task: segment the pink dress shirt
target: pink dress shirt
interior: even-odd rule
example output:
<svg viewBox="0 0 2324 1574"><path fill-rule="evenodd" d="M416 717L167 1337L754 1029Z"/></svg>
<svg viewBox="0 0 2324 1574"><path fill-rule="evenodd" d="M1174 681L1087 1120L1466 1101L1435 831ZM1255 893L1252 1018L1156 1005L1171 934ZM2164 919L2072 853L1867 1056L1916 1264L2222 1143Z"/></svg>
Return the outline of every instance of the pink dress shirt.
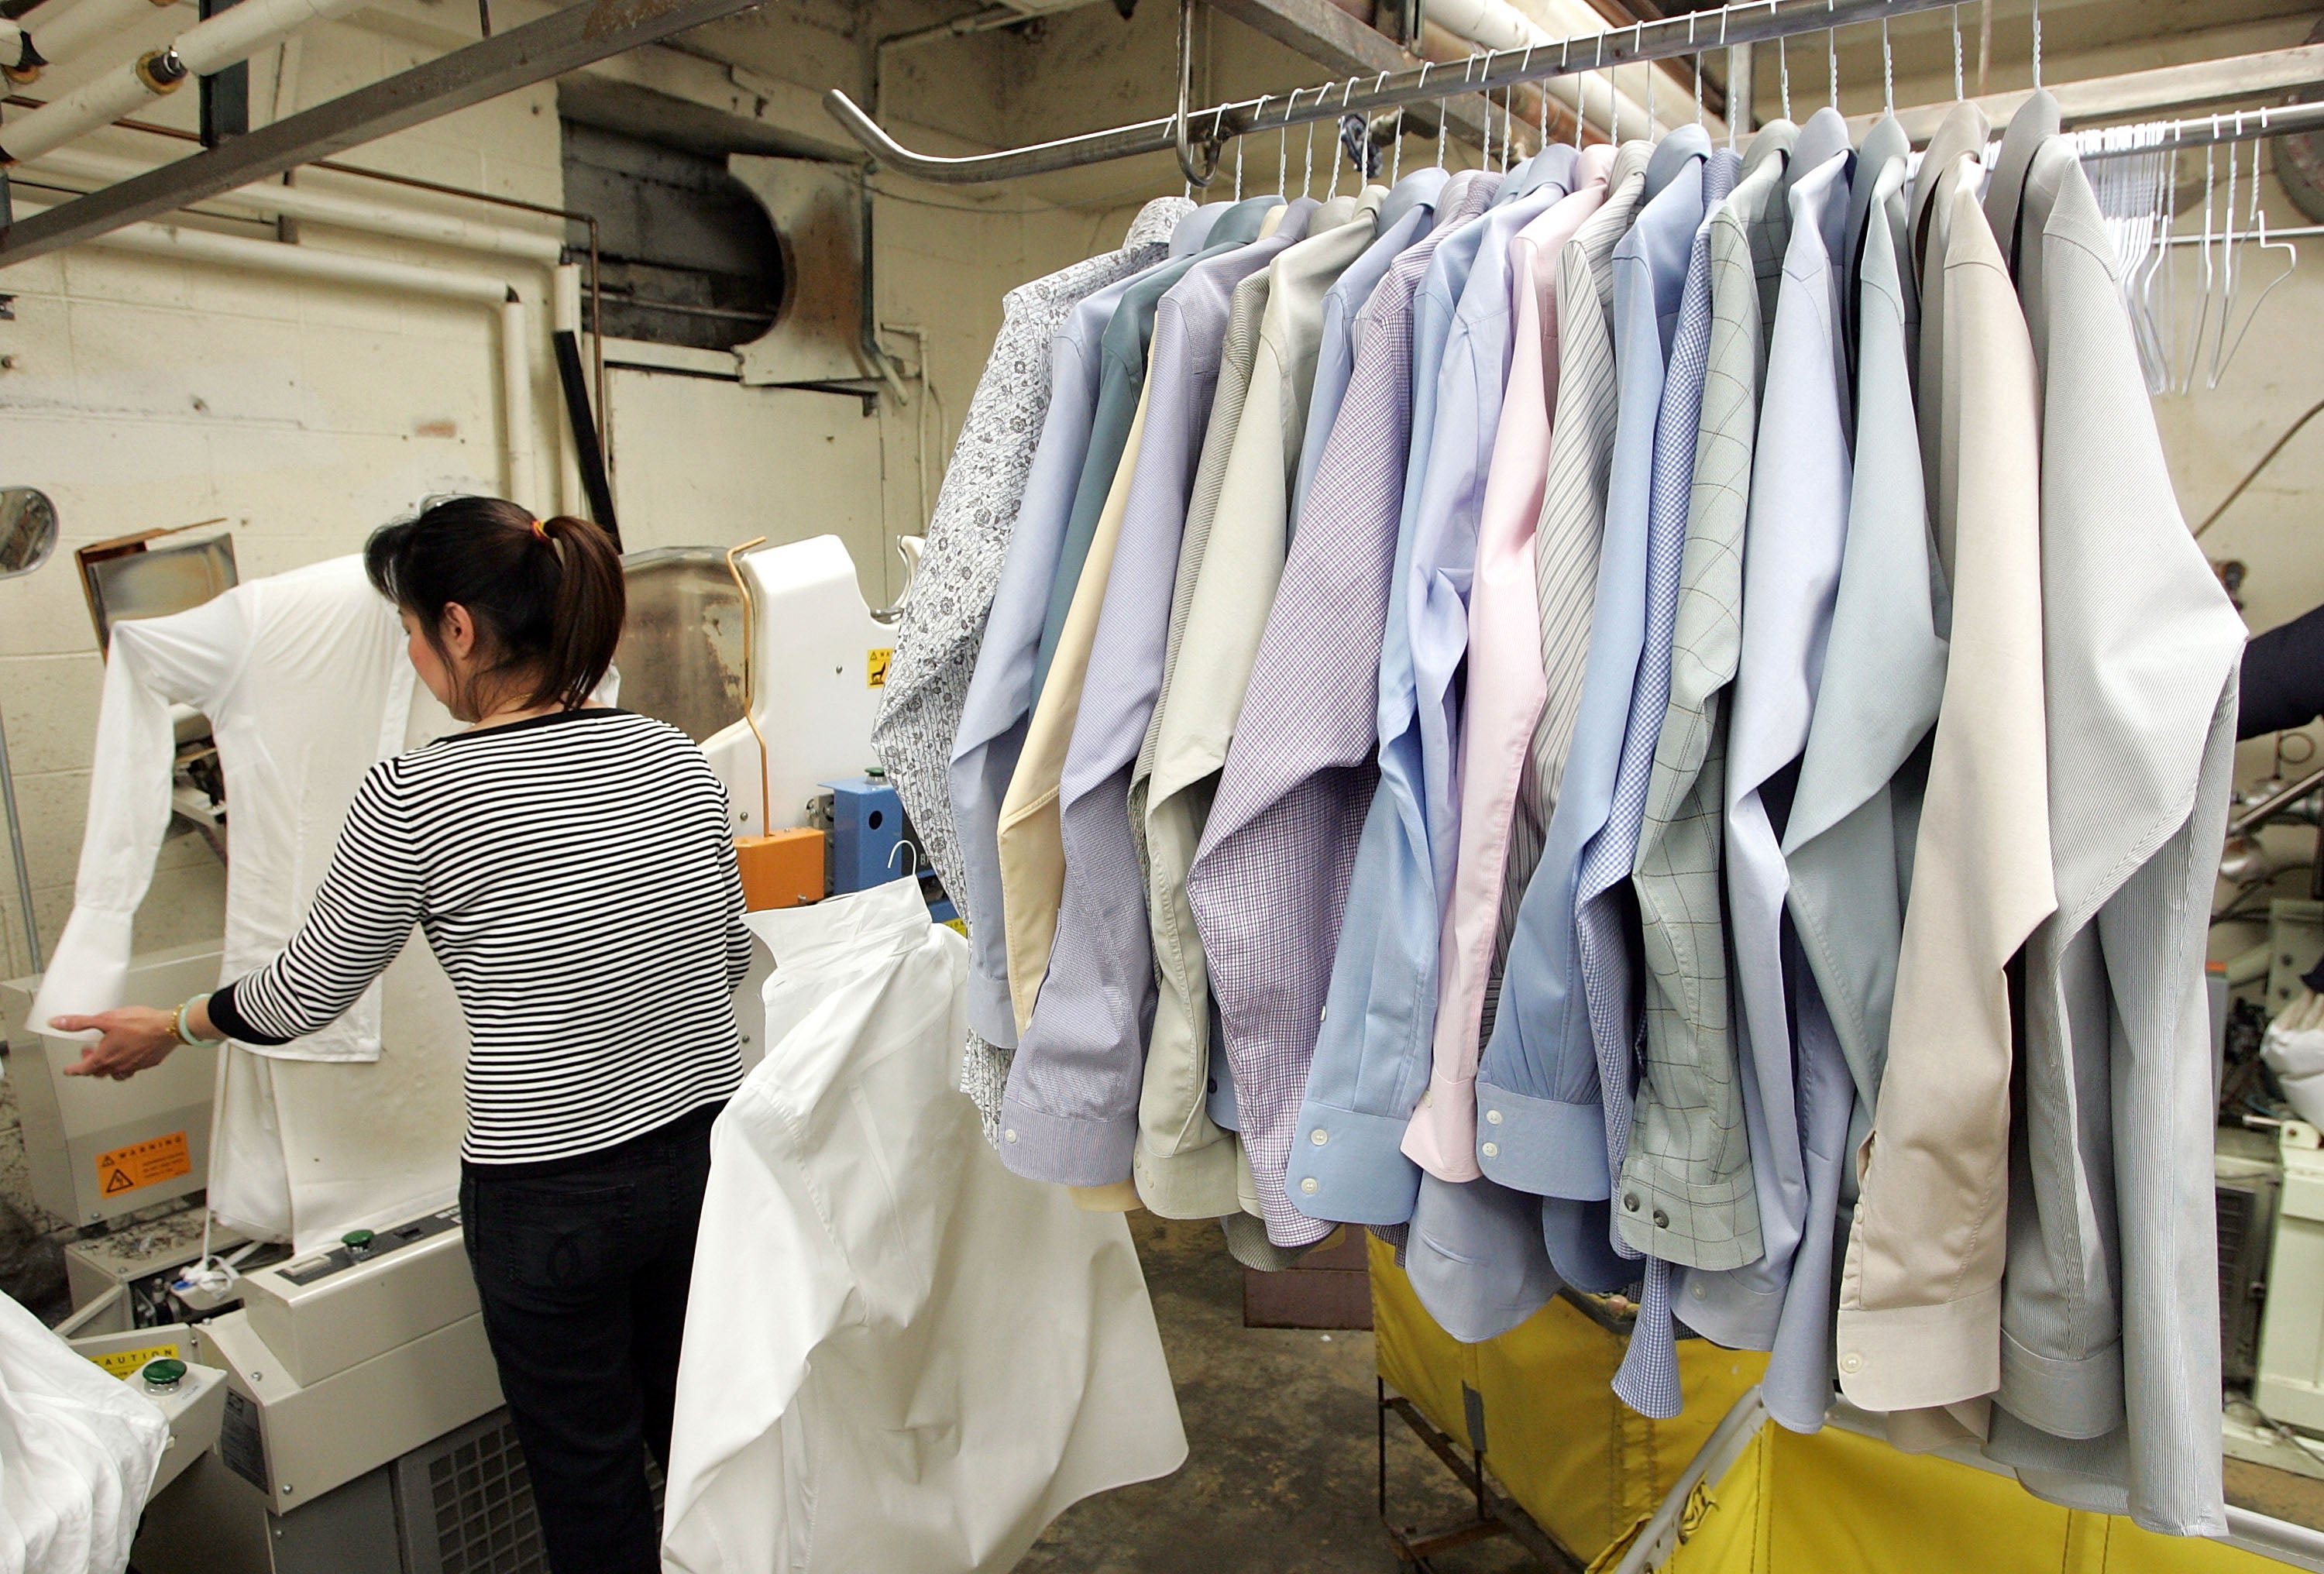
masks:
<svg viewBox="0 0 2324 1574"><path fill-rule="evenodd" d="M1484 1007L1508 925L1503 922L1504 879L1512 818L1547 686L1542 660L1533 540L1544 498L1551 436L1551 406L1559 367L1554 266L1560 251L1605 200L1614 149L1598 143L1584 152L1574 169L1575 189L1517 234L1512 244L1513 353L1480 511L1474 586L1471 596L1465 725L1461 748L1461 825L1454 884L1442 930L1439 1008L1434 1029L1433 1083L1441 1092L1451 1083L1458 1094L1425 1100L1412 1118L1434 1128L1431 1152L1460 1156L1473 1175L1475 1100L1468 1092L1476 1072Z"/></svg>

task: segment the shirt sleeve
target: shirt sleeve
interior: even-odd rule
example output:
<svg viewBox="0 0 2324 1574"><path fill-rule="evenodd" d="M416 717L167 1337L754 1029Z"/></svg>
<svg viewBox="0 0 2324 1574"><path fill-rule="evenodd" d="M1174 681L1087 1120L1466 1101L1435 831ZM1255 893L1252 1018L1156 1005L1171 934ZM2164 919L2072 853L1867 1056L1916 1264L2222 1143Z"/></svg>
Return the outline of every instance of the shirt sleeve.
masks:
<svg viewBox="0 0 2324 1574"><path fill-rule="evenodd" d="M120 1005L133 946L134 917L146 893L170 822L175 741L171 706L186 703L213 713L241 666L249 644L246 596L230 592L199 607L168 617L120 623L113 631L97 723L88 813L76 880L74 910L50 961L32 1017L42 1023L59 1014L95 1014Z"/></svg>
<svg viewBox="0 0 2324 1574"><path fill-rule="evenodd" d="M2287 623L2256 636L2247 643L2242 660L2237 738L2241 740L2304 725L2324 712L2324 606L2320 606Z"/></svg>
<svg viewBox="0 0 2324 1574"><path fill-rule="evenodd" d="M276 961L212 995L208 1011L214 1026L226 1036L250 1045L274 1046L320 1030L344 1014L399 955L425 907L422 870L408 815L397 798L396 761L388 759L371 769L350 807L328 869L308 915Z"/></svg>

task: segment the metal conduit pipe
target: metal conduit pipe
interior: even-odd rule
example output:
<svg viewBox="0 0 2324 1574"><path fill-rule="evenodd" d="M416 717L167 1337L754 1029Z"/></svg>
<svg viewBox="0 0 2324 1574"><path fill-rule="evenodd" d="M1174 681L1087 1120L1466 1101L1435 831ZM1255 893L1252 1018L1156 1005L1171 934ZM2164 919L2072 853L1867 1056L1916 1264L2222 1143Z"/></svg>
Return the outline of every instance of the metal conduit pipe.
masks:
<svg viewBox="0 0 2324 1574"><path fill-rule="evenodd" d="M12 163L34 158L112 121L151 98L173 92L190 78L211 74L244 60L311 20L327 19L354 9L363 0L241 0L240 4L186 30L169 47L145 54L134 63L106 73L0 129L0 156Z"/></svg>
<svg viewBox="0 0 2324 1574"><path fill-rule="evenodd" d="M552 428L558 435L558 469L557 486L559 513L585 518L587 507L570 420L552 419ZM570 332L578 337L582 328L580 266L572 262L559 265L552 275L550 327L552 334Z"/></svg>
<svg viewBox="0 0 2324 1574"><path fill-rule="evenodd" d="M1561 41L1561 38L1505 0L1427 0L1425 20L1479 47L1498 51L1521 51L1528 46ZM1619 124L1627 128L1647 125L1647 107L1628 93L1615 87L1609 74L1590 73L1554 78L1536 85L1603 133L1614 126L1618 109ZM1555 20L1577 35L1607 31L1602 18L1577 0L1576 6L1552 6ZM1675 122L1656 115L1654 124L1656 135L1670 129Z"/></svg>
<svg viewBox="0 0 2324 1574"><path fill-rule="evenodd" d="M117 35L139 17L155 9L166 9L179 0L49 0L24 14L15 24L32 45L33 58L8 74L14 80L31 81L38 76L40 65L57 63L85 52L90 46ZM0 53L5 53L5 39L0 39Z"/></svg>
<svg viewBox="0 0 2324 1574"><path fill-rule="evenodd" d="M533 410L527 308L516 287L506 279L195 230L163 223L137 223L94 238L89 244L107 248L328 281L365 285L493 307L501 320L498 350L504 407L502 456L506 496L524 506L537 509L540 495L534 469ZM20 214L39 210L21 205Z"/></svg>
<svg viewBox="0 0 2324 1574"><path fill-rule="evenodd" d="M563 259L564 243L559 235L488 224L444 214L297 187L259 183L206 199L205 206L220 211L261 217L289 217L352 230L435 244L480 253L513 257L555 268ZM40 170L109 184L144 173L151 166L126 159L68 146L42 154L36 162Z"/></svg>

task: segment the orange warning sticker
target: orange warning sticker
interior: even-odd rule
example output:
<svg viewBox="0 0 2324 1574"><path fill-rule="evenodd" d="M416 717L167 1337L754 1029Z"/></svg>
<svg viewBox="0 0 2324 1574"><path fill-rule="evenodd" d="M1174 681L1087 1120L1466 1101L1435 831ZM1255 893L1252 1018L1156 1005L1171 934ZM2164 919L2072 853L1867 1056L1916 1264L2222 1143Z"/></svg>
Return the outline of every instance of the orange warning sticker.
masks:
<svg viewBox="0 0 2324 1574"><path fill-rule="evenodd" d="M870 649L867 652L867 687L884 688L892 656L892 648Z"/></svg>
<svg viewBox="0 0 2324 1574"><path fill-rule="evenodd" d="M98 1155L95 1163L100 1192L108 1197L185 1176L193 1170L186 1131L182 1130Z"/></svg>

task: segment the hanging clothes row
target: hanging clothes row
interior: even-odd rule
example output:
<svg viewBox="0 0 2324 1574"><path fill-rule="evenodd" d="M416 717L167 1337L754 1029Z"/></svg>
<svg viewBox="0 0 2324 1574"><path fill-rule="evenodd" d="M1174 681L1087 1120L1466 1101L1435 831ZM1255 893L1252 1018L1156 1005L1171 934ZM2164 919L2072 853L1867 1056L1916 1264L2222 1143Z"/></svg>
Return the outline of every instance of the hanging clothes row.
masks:
<svg viewBox="0 0 2324 1574"><path fill-rule="evenodd" d="M1346 1223L1391 1239L1432 1315L1464 1340L1498 1336L1565 1285L1638 1303L1617 1393L1649 1416L1678 1413L1676 1336L1769 1352L1767 1408L1794 1430L1818 1428L1838 1388L1911 1448L1976 1440L2037 1493L2181 1534L2222 1531L2209 1057L2200 973L2244 631L2175 509L2104 221L2051 97L2036 93L1986 170L1986 120L1961 104L1917 161L1893 115L1854 147L1836 111L1766 127L1741 155L1684 126L1654 144L1549 148L1513 169L1420 172L1352 198L1149 205L1123 249L1016 291L938 503L874 741L972 933L968 1090L1008 1167L1106 1205L1221 1220L1240 1261L1277 1267Z"/></svg>

